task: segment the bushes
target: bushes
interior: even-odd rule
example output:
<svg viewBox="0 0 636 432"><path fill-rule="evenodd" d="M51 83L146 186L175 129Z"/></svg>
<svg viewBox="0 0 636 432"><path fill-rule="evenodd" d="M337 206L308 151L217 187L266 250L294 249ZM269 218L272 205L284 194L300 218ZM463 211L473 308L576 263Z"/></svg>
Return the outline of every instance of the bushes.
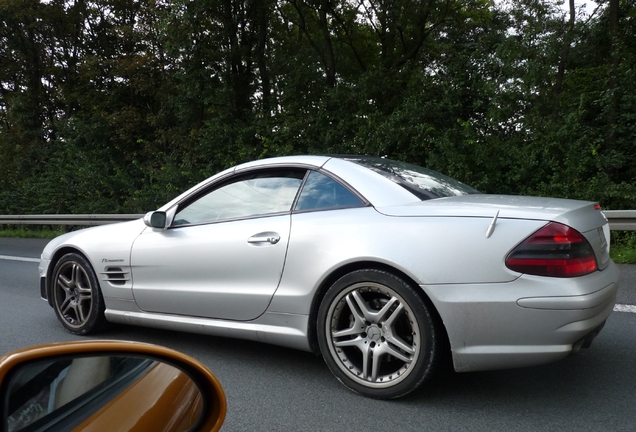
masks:
<svg viewBox="0 0 636 432"><path fill-rule="evenodd" d="M534 194L600 201L604 208L636 209L636 76L635 7L621 3L617 40L610 38L608 10L604 8L594 17L568 22L554 1L486 2L332 2L326 12L310 2L269 1L212 3L201 0L114 3L100 0L77 2L8 0L0 5L0 36L5 43L0 48L0 213L141 213L156 208L189 186L231 165L253 159L287 154L367 153L425 165L489 193ZM365 13L364 5L375 7L376 14Z"/></svg>

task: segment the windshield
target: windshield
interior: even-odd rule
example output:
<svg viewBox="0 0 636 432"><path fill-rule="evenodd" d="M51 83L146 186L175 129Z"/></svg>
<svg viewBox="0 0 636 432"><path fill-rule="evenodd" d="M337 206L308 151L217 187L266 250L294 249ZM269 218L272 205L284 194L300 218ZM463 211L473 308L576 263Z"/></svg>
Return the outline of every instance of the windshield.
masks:
<svg viewBox="0 0 636 432"><path fill-rule="evenodd" d="M479 191L452 178L429 169L412 164L378 157L360 156L346 156L341 158L356 163L372 170L388 178L406 189L422 200L444 197L456 196L481 193Z"/></svg>

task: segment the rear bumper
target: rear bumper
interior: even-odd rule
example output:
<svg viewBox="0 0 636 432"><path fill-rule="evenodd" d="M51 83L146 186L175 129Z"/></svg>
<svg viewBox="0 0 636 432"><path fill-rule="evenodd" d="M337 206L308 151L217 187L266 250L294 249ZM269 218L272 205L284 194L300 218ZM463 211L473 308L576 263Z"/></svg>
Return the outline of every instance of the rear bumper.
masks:
<svg viewBox="0 0 636 432"><path fill-rule="evenodd" d="M450 341L455 369L460 372L500 369L536 365L557 360L588 346L600 330L613 309L618 289L619 272L613 261L606 269L583 277L559 279L524 275L512 282L496 284L427 285L422 286L433 302L444 322Z"/></svg>

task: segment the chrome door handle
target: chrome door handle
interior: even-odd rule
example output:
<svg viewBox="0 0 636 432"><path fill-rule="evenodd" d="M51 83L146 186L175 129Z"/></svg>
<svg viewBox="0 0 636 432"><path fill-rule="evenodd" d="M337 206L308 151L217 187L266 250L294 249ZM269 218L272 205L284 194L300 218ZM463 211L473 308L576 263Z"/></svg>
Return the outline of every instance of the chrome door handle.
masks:
<svg viewBox="0 0 636 432"><path fill-rule="evenodd" d="M258 234L253 236L248 239L248 243L254 244L257 243L265 243L276 244L280 241L280 237L278 234L274 233L261 233L263 234Z"/></svg>

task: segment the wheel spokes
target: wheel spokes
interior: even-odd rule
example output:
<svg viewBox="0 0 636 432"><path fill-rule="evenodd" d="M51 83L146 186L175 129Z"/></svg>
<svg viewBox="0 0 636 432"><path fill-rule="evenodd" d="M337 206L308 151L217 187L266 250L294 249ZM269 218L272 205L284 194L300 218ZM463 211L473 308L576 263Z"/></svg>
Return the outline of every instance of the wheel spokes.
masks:
<svg viewBox="0 0 636 432"><path fill-rule="evenodd" d="M85 322L87 317L85 316L84 311L84 310L81 305L79 300L77 301L76 301L74 309L79 322L84 323Z"/></svg>
<svg viewBox="0 0 636 432"><path fill-rule="evenodd" d="M337 348L345 370L366 381L375 383L388 382L400 376L413 361L417 353L415 342L409 343L403 338L412 339L416 334L414 325L402 300L392 294L371 290L367 291L363 289L353 289L342 298L348 307L340 303L332 318L331 335L333 346ZM346 317L348 317L348 327L341 328L347 324Z"/></svg>
<svg viewBox="0 0 636 432"><path fill-rule="evenodd" d="M377 311L373 310L364 299L360 293L356 290L347 296L347 302L353 310L352 303L349 298L353 298L355 300L355 304L359 309L362 315L368 322L373 323L379 323L387 312L389 311L398 300L396 297L392 297L382 308L381 310Z"/></svg>
<svg viewBox="0 0 636 432"><path fill-rule="evenodd" d="M383 327L384 331L384 335L386 340L388 344L394 345L401 350L412 356L415 352L412 346L410 346L399 337L394 330L394 325L399 317L404 311L404 307L401 303L393 312L385 322Z"/></svg>
<svg viewBox="0 0 636 432"><path fill-rule="evenodd" d="M70 297L67 297L59 307L59 308L63 315L66 315L68 311L72 309L72 301Z"/></svg>
<svg viewBox="0 0 636 432"><path fill-rule="evenodd" d="M332 334L333 338L339 338L349 336L353 336L358 335L363 332L366 326L365 323L364 314L359 311L355 306L357 303L352 300L351 295L346 296L346 301L350 309L351 314L353 318L353 322L350 327L342 330L333 331Z"/></svg>
<svg viewBox="0 0 636 432"><path fill-rule="evenodd" d="M354 339L344 340L336 342L334 340L334 346L341 348L348 347L352 347L356 348L361 352L362 356L362 375L364 379L369 379L369 364L371 359L374 363L371 369L376 370L375 359L373 359L373 351L368 341L365 337L359 336ZM373 377L372 380L376 380Z"/></svg>
<svg viewBox="0 0 636 432"><path fill-rule="evenodd" d="M57 275L56 285L58 289L56 295L60 313L70 325L80 325L86 322L90 313L90 309L92 300L92 292L88 278L82 267L76 263L72 262L61 268Z"/></svg>
<svg viewBox="0 0 636 432"><path fill-rule="evenodd" d="M58 277L57 282L57 286L63 290L65 292L70 295L72 287L72 280L67 278L62 274L61 273Z"/></svg>

